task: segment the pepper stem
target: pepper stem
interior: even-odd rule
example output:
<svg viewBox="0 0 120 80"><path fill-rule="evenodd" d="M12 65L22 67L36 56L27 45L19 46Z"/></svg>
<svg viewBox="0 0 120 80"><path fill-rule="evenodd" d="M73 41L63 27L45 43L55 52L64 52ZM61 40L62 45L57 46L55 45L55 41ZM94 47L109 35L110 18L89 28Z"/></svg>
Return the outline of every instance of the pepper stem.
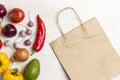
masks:
<svg viewBox="0 0 120 80"><path fill-rule="evenodd" d="M13 72L11 74L15 76L19 75L17 74L18 70L17 68L16 68L14 68Z"/></svg>
<svg viewBox="0 0 120 80"><path fill-rule="evenodd" d="M0 60L0 68L2 66L2 62Z"/></svg>
<svg viewBox="0 0 120 80"><path fill-rule="evenodd" d="M32 54L29 55L31 56L38 51L34 50L33 49Z"/></svg>

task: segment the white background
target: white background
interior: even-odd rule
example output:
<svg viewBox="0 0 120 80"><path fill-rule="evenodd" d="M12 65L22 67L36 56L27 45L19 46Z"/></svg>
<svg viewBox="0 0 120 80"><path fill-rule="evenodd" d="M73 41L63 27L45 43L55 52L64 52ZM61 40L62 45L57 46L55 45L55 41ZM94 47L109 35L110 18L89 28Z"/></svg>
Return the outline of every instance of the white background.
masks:
<svg viewBox="0 0 120 80"><path fill-rule="evenodd" d="M31 14L31 20L34 21L35 25L32 29L34 32L36 29L36 15L39 14L45 23L47 32L45 44L42 50L29 58L26 62L20 63L22 62L16 62L11 66L12 68L17 67L20 71L24 71L23 70L27 64L29 62L34 58L38 58L41 63L41 73L38 79L36 80L68 80L68 79L65 74L57 59L54 54L49 45L49 43L57 38L61 35L56 24L56 16L59 11L64 8L70 6L68 7L73 7L78 13L82 20L84 22L92 18L93 17L97 17L97 18L102 26L106 34L110 40L113 46L120 55L120 0L0 0L0 4L4 4L9 12L10 10L11 9L17 7L23 9L25 12L26 16L25 19L20 23L25 25L28 21L28 13L30 10ZM79 24L74 13L69 10L66 10L60 17L60 21L62 28L65 33L78 26ZM13 51L9 48L3 47L0 51L3 51L7 53L10 58L13 54ZM6 38L2 36L0 36L0 40L1 39L4 41L8 39L12 42L16 39L17 36L16 36L12 38ZM8 16L6 16L2 24L3 28L7 23L11 23L8 18ZM17 25L19 24L14 24L19 32L22 29L24 29L24 27ZM120 78L120 76L118 76L113 79L114 80L119 80ZM27 47L25 48L29 49L29 50L31 54L31 47ZM21 44L24 47L23 45Z"/></svg>

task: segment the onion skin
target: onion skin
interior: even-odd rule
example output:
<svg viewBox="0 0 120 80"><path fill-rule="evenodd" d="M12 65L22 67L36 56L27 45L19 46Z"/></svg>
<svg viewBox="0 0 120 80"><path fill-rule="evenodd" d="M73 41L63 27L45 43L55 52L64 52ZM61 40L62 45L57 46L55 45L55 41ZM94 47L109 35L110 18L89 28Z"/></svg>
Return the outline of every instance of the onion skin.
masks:
<svg viewBox="0 0 120 80"><path fill-rule="evenodd" d="M4 5L2 4L0 4L0 18L2 18L2 21L4 17L7 13L7 11Z"/></svg>
<svg viewBox="0 0 120 80"><path fill-rule="evenodd" d="M2 32L2 30L1 21L0 23L0 36Z"/></svg>
<svg viewBox="0 0 120 80"><path fill-rule="evenodd" d="M34 24L30 19L27 25L30 27L33 27L34 25Z"/></svg>
<svg viewBox="0 0 120 80"><path fill-rule="evenodd" d="M19 48L15 53L14 56L16 60L22 62L26 61L29 57L29 51L27 49L23 48Z"/></svg>

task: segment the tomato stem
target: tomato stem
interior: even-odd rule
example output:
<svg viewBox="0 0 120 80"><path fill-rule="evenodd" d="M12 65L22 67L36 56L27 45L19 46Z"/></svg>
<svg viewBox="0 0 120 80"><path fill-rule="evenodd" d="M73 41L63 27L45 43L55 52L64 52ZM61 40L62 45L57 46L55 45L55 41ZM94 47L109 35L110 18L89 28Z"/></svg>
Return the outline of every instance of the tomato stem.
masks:
<svg viewBox="0 0 120 80"><path fill-rule="evenodd" d="M12 14L13 19L14 18L17 18L19 16L17 15L19 14L16 13Z"/></svg>

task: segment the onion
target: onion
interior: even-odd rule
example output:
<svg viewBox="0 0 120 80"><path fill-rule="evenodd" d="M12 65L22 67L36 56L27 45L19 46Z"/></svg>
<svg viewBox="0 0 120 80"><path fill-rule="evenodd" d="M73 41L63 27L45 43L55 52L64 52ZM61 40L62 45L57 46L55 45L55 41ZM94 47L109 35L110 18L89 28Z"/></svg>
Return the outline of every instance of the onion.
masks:
<svg viewBox="0 0 120 80"><path fill-rule="evenodd" d="M10 47L14 52L14 48L11 46L11 41L10 40L6 40L4 43L5 48L6 47Z"/></svg>
<svg viewBox="0 0 120 80"><path fill-rule="evenodd" d="M18 42L14 42L14 44L13 44L15 49L19 49L20 48L20 44Z"/></svg>
<svg viewBox="0 0 120 80"><path fill-rule="evenodd" d="M14 37L16 35L17 31L16 27L15 26L11 24L7 24L3 29L3 34L7 37Z"/></svg>
<svg viewBox="0 0 120 80"><path fill-rule="evenodd" d="M18 48L14 55L15 59L18 61L22 62L27 60L29 56L29 51L27 49L23 48L19 48L19 50Z"/></svg>
<svg viewBox="0 0 120 80"><path fill-rule="evenodd" d="M0 18L2 18L2 21L4 17L7 13L7 11L4 5L2 4L0 4Z"/></svg>
<svg viewBox="0 0 120 80"><path fill-rule="evenodd" d="M31 45L31 43L30 39L26 39L28 40L25 40L24 44L27 46Z"/></svg>
<svg viewBox="0 0 120 80"><path fill-rule="evenodd" d="M33 27L34 25L34 24L30 19L27 25L30 27Z"/></svg>
<svg viewBox="0 0 120 80"><path fill-rule="evenodd" d="M10 46L11 42L10 40L6 40L4 43L4 44L6 47L10 47L11 45Z"/></svg>
<svg viewBox="0 0 120 80"><path fill-rule="evenodd" d="M33 27L34 25L35 24L31 21L30 16L30 11L29 13L29 21L27 25L30 27Z"/></svg>
<svg viewBox="0 0 120 80"><path fill-rule="evenodd" d="M20 34L21 37L26 37L27 35L26 36L26 31L22 30L21 30L19 34Z"/></svg>
<svg viewBox="0 0 120 80"><path fill-rule="evenodd" d="M26 33L27 35L31 35L32 34L32 30L31 30L27 28Z"/></svg>

